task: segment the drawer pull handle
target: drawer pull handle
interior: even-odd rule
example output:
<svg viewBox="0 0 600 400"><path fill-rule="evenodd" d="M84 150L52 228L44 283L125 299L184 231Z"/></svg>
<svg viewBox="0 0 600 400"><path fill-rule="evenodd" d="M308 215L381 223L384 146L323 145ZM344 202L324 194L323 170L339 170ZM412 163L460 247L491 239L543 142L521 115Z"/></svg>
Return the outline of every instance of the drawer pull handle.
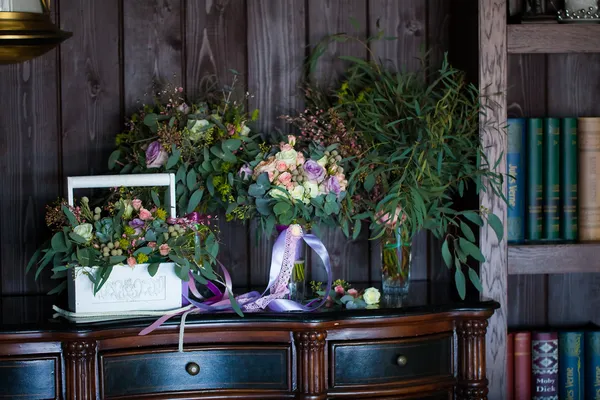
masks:
<svg viewBox="0 0 600 400"><path fill-rule="evenodd" d="M200 368L198 364L194 362L189 362L186 366L185 368L189 375L195 376L196 375L200 372Z"/></svg>
<svg viewBox="0 0 600 400"><path fill-rule="evenodd" d="M407 363L407 357L403 355L399 356L398 355L397 361L397 365L401 367L404 367Z"/></svg>

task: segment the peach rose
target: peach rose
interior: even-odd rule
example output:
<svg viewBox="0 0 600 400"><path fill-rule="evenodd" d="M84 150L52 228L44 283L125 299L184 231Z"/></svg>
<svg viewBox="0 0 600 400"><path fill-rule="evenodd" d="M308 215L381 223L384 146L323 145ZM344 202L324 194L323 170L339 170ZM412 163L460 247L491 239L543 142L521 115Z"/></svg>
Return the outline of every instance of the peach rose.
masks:
<svg viewBox="0 0 600 400"><path fill-rule="evenodd" d="M283 152L285 152L293 150L293 146L291 144L287 143L280 142L280 150Z"/></svg>
<svg viewBox="0 0 600 400"><path fill-rule="evenodd" d="M348 290L347 294L353 296L351 297L357 298L358 296L358 291L355 289L353 288Z"/></svg>
<svg viewBox="0 0 600 400"><path fill-rule="evenodd" d="M278 171L283 172L287 170L287 165L284 161L278 160L276 163L275 167Z"/></svg>
<svg viewBox="0 0 600 400"><path fill-rule="evenodd" d="M145 220L150 220L152 219L152 215L150 211L144 208L141 208L139 212L139 215L140 219Z"/></svg>
<svg viewBox="0 0 600 400"><path fill-rule="evenodd" d="M278 180L282 185L286 186L291 183L292 177L292 176L289 172L285 172L280 175L279 174Z"/></svg>
<svg viewBox="0 0 600 400"><path fill-rule="evenodd" d="M127 260L127 264L132 268L134 268L137 262L135 258L133 257L129 257Z"/></svg>
<svg viewBox="0 0 600 400"><path fill-rule="evenodd" d="M159 251L162 256L166 256L169 254L170 250L170 249L169 245L165 243L166 244L162 244L159 248Z"/></svg>
<svg viewBox="0 0 600 400"><path fill-rule="evenodd" d="M296 165L303 165L305 161L305 157L304 157L303 153L298 152L297 155L296 161Z"/></svg>
<svg viewBox="0 0 600 400"><path fill-rule="evenodd" d="M271 172L275 171L276 167L275 157L273 156L271 157L270 157L266 160L261 161L254 169L253 176L255 179L261 174L267 172Z"/></svg>

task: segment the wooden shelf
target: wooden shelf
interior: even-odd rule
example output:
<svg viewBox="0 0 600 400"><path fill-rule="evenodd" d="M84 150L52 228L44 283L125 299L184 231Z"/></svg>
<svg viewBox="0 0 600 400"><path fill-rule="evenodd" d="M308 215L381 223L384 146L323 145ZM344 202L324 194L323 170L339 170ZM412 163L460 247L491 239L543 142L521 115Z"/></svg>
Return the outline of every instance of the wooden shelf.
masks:
<svg viewBox="0 0 600 400"><path fill-rule="evenodd" d="M575 273L587 273L600 272L600 243L579 243L575 244L555 244L509 245L508 252L508 273L513 275L526 274L552 274Z"/></svg>
<svg viewBox="0 0 600 400"><path fill-rule="evenodd" d="M507 49L509 54L524 53L593 53L600 52L600 24L560 24L519 24L507 25Z"/></svg>

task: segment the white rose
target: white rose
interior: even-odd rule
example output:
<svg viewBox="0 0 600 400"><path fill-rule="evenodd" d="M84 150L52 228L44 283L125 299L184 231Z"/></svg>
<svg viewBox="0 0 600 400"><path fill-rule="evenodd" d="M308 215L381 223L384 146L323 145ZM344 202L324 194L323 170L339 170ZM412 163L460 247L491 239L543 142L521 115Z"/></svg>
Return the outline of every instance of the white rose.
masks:
<svg viewBox="0 0 600 400"><path fill-rule="evenodd" d="M373 287L369 287L371 288L366 289L363 295L363 298L367 305L371 305L379 303L380 298L380 294L379 290Z"/></svg>
<svg viewBox="0 0 600 400"><path fill-rule="evenodd" d="M200 120L191 121L188 123L188 127L190 134L190 139L193 141L200 139L203 133L206 132L208 126L210 126L210 122L204 119Z"/></svg>
<svg viewBox="0 0 600 400"><path fill-rule="evenodd" d="M133 205L131 200L121 200L121 207L124 209L123 218L127 219L131 218L132 214L134 210Z"/></svg>
<svg viewBox="0 0 600 400"><path fill-rule="evenodd" d="M318 163L321 167L325 168L325 165L326 167L328 161L327 156L323 156L322 158L317 161L317 165Z"/></svg>
<svg viewBox="0 0 600 400"><path fill-rule="evenodd" d="M292 149L290 150L284 151L280 151L280 152L276 154L276 159L283 161L289 166L296 165L297 155L297 154L296 150Z"/></svg>
<svg viewBox="0 0 600 400"><path fill-rule="evenodd" d="M291 197L296 200L302 201L304 197L305 191L304 187L300 185L298 185L294 187L294 188L291 192Z"/></svg>
<svg viewBox="0 0 600 400"><path fill-rule="evenodd" d="M251 131L249 127L245 126L244 125L240 133L241 136L248 136L250 132Z"/></svg>
<svg viewBox="0 0 600 400"><path fill-rule="evenodd" d="M92 225L88 223L84 223L79 225L74 228L74 233L82 237L88 242L92 240L93 236L93 227Z"/></svg>
<svg viewBox="0 0 600 400"><path fill-rule="evenodd" d="M269 191L268 194L272 197L278 199L285 199L286 197L286 189L283 185L279 185Z"/></svg>
<svg viewBox="0 0 600 400"><path fill-rule="evenodd" d="M307 181L303 183L305 191L311 199L317 197L320 193L318 184L314 182Z"/></svg>

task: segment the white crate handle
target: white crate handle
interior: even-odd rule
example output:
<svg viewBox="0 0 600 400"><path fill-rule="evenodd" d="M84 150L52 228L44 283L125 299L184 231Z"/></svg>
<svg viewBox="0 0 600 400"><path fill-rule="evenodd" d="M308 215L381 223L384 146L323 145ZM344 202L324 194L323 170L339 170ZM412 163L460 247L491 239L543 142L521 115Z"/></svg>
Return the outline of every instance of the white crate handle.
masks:
<svg viewBox="0 0 600 400"><path fill-rule="evenodd" d="M68 205L74 206L73 194L73 190L77 188L97 188L120 187L137 187L160 186L169 186L170 202L169 208L171 218L176 218L175 185L175 175L172 173L160 173L156 174L135 174L113 175L100 175L69 177L67 178L68 188Z"/></svg>

